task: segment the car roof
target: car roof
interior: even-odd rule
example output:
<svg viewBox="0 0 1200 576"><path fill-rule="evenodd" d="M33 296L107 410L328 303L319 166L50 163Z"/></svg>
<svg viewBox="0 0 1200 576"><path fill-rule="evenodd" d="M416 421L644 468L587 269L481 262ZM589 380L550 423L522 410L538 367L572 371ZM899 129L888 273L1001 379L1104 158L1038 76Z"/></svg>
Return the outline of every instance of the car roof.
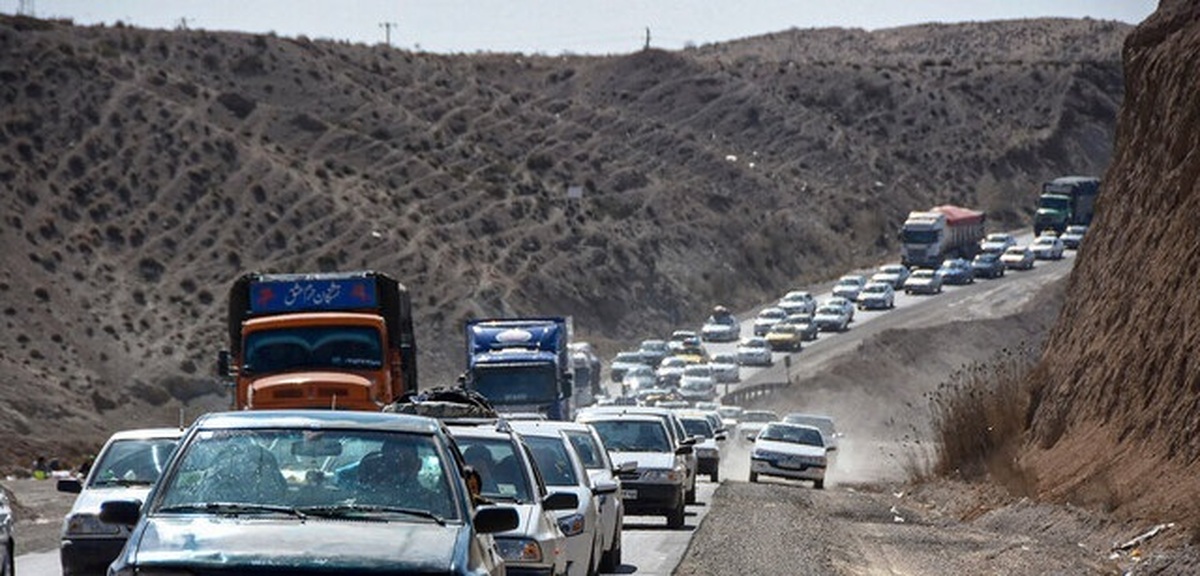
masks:
<svg viewBox="0 0 1200 576"><path fill-rule="evenodd" d="M532 430L551 431L570 431L589 432L593 429L585 423L569 421L520 421L512 423L512 427L520 433L527 434Z"/></svg>
<svg viewBox="0 0 1200 576"><path fill-rule="evenodd" d="M116 432L110 436L109 441L140 439L178 439L186 432L186 428L143 428L139 429L124 430Z"/></svg>
<svg viewBox="0 0 1200 576"><path fill-rule="evenodd" d="M655 422L660 423L666 426L661 417L655 414L643 413L624 413L613 411L595 411L579 415L577 421L583 423L587 423L595 421L600 421L623 420L645 422Z"/></svg>
<svg viewBox="0 0 1200 576"><path fill-rule="evenodd" d="M233 411L206 414L197 419L195 426L207 429L272 428L353 429L369 428L384 431L435 433L440 429L441 423L432 417L395 413L340 410L261 410L257 411Z"/></svg>

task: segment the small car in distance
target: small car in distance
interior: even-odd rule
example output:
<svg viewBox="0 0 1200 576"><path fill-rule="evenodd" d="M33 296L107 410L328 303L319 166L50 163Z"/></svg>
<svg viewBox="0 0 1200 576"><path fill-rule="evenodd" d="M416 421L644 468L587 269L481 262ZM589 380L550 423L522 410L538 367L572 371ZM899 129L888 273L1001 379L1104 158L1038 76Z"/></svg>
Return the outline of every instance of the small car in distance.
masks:
<svg viewBox="0 0 1200 576"><path fill-rule="evenodd" d="M815 489L823 489L828 465L829 452L823 435L819 429L813 426L773 422L766 425L754 439L755 444L751 453L750 482L757 482L762 475L813 481Z"/></svg>
<svg viewBox="0 0 1200 576"><path fill-rule="evenodd" d="M741 365L762 366L769 366L773 365L772 352L766 339L762 337L752 337L741 340L737 347L738 360Z"/></svg>
<svg viewBox="0 0 1200 576"><path fill-rule="evenodd" d="M768 307L759 312L753 323L753 334L756 336L765 336L775 324L783 320L787 316L787 312L781 308L777 307Z"/></svg>
<svg viewBox="0 0 1200 576"><path fill-rule="evenodd" d="M880 267L876 273L870 278L870 282L885 282L891 284L894 290L901 289L910 274L909 268L901 264L889 264Z"/></svg>
<svg viewBox="0 0 1200 576"><path fill-rule="evenodd" d="M779 417L776 412L769 410L746 410L740 415L737 427L737 433L739 437L748 440L753 440L763 428L770 423L779 421Z"/></svg>
<svg viewBox="0 0 1200 576"><path fill-rule="evenodd" d="M635 351L623 351L616 354L610 364L610 377L613 383L618 383L622 382L625 373L631 368L635 366L650 366L641 352Z"/></svg>
<svg viewBox="0 0 1200 576"><path fill-rule="evenodd" d="M814 322L821 331L842 332L848 329L850 320L849 315L844 307L827 303L818 308L814 317Z"/></svg>
<svg viewBox="0 0 1200 576"><path fill-rule="evenodd" d="M678 391L684 400L691 402L712 400L717 396L716 383L711 366L707 364L697 364L685 368L681 378Z"/></svg>
<svg viewBox="0 0 1200 576"><path fill-rule="evenodd" d="M704 341L717 342L734 342L740 337L740 326L736 318L724 306L717 306L701 329L701 336Z"/></svg>
<svg viewBox="0 0 1200 576"><path fill-rule="evenodd" d="M942 292L942 279L933 269L919 269L912 272L905 284L904 289L906 294L938 294Z"/></svg>
<svg viewBox="0 0 1200 576"><path fill-rule="evenodd" d="M1084 225L1070 225L1065 230L1063 234L1059 236L1065 248L1074 250L1078 249L1084 236L1087 232L1088 226Z"/></svg>
<svg viewBox="0 0 1200 576"><path fill-rule="evenodd" d="M740 382L740 367L736 353L718 353L713 355L710 363L713 373L714 378L718 384L725 383L736 383Z"/></svg>
<svg viewBox="0 0 1200 576"><path fill-rule="evenodd" d="M179 428L149 428L121 431L113 434L102 447L85 479L64 478L57 481L57 491L77 494L71 509L63 521L59 552L62 575L67 576L93 574L104 575L108 566L119 554L129 536L129 526L104 524L99 518L101 504L108 500L144 500L161 473L184 430Z"/></svg>
<svg viewBox="0 0 1200 576"><path fill-rule="evenodd" d="M863 289L859 296L858 305L859 309L864 310L890 309L895 307L894 301L895 295L892 284L885 282L873 282L867 284Z"/></svg>
<svg viewBox="0 0 1200 576"><path fill-rule="evenodd" d="M816 340L819 332L819 328L814 321L813 314L790 314L783 322L796 326L799 329L804 341L809 341Z"/></svg>
<svg viewBox="0 0 1200 576"><path fill-rule="evenodd" d="M833 296L838 296L846 298L851 301L856 301L862 289L867 283L866 277L861 275L843 275L837 282L832 290Z"/></svg>
<svg viewBox="0 0 1200 576"><path fill-rule="evenodd" d="M1025 270L1029 270L1034 268L1035 257L1032 250L1027 246L1021 245L1008 248L1000 258L1007 269Z"/></svg>
<svg viewBox="0 0 1200 576"><path fill-rule="evenodd" d="M622 395L633 395L638 393L643 390L655 387L657 384L657 376L654 370L648 366L641 365L632 367L625 372L621 383Z"/></svg>
<svg viewBox="0 0 1200 576"><path fill-rule="evenodd" d="M678 386L679 381L685 368L691 364L683 358L676 356L670 356L662 361L655 373L658 385L664 387L674 387Z"/></svg>
<svg viewBox="0 0 1200 576"><path fill-rule="evenodd" d="M1064 244L1060 238L1056 236L1044 234L1035 239L1031 246L1033 252L1036 259L1047 260L1058 260L1063 258L1065 249Z"/></svg>
<svg viewBox="0 0 1200 576"><path fill-rule="evenodd" d="M1017 245L1017 241L1013 235L1006 233L989 233L980 243L980 252L989 252L1002 253L1011 247Z"/></svg>
<svg viewBox="0 0 1200 576"><path fill-rule="evenodd" d="M945 260L935 273L940 276L943 284L956 285L970 284L974 283L974 272L970 262L964 259L956 258Z"/></svg>
<svg viewBox="0 0 1200 576"><path fill-rule="evenodd" d="M796 290L790 291L776 303L776 307L783 309L788 315L805 313L812 314L817 307L817 303L813 295L807 291Z"/></svg>
<svg viewBox="0 0 1200 576"><path fill-rule="evenodd" d="M798 351L802 349L803 335L797 326L784 322L779 322L766 334L765 338L772 351Z"/></svg>
<svg viewBox="0 0 1200 576"><path fill-rule="evenodd" d="M971 265L976 277L989 278L989 279L1003 277L1005 272L1005 266L1001 259L1001 254L996 252L982 252L973 259Z"/></svg>
<svg viewBox="0 0 1200 576"><path fill-rule="evenodd" d="M648 339L642 341L639 346L638 351L641 355L644 362L648 364L652 367L657 367L661 361L670 355L670 347L666 341L658 339Z"/></svg>

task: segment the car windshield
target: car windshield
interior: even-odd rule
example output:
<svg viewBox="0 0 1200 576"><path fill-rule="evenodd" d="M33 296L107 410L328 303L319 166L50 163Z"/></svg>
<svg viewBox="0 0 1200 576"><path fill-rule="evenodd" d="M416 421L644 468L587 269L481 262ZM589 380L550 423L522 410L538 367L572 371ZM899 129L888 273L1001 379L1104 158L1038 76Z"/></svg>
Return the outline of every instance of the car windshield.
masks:
<svg viewBox="0 0 1200 576"><path fill-rule="evenodd" d="M827 305L818 309L816 313L819 315L838 315L842 313L842 309L840 307Z"/></svg>
<svg viewBox="0 0 1200 576"><path fill-rule="evenodd" d="M791 324L781 323L776 325L772 328L771 332L777 334L794 334L797 330L796 326Z"/></svg>
<svg viewBox="0 0 1200 576"><path fill-rule="evenodd" d="M590 422L600 435L607 448L613 451L642 452L673 452L670 441L663 423L658 421L644 420L605 420Z"/></svg>
<svg viewBox="0 0 1200 576"><path fill-rule="evenodd" d="M712 427L707 419L702 417L683 417L681 419L686 432L690 436L701 436L707 438L714 438L714 433Z"/></svg>
<svg viewBox="0 0 1200 576"><path fill-rule="evenodd" d="M660 364L660 368L680 368L688 365L687 361L681 358L673 356L663 360L664 361Z"/></svg>
<svg viewBox="0 0 1200 576"><path fill-rule="evenodd" d="M788 293L783 299L783 301L788 302L806 302L811 296L807 293Z"/></svg>
<svg viewBox="0 0 1200 576"><path fill-rule="evenodd" d="M1069 210L1071 201L1069 197L1054 195L1046 195L1041 197L1039 205L1039 208L1042 208L1061 211Z"/></svg>
<svg viewBox="0 0 1200 576"><path fill-rule="evenodd" d="M880 272L884 274L893 275L902 274L906 269L901 265L888 265L880 268Z"/></svg>
<svg viewBox="0 0 1200 576"><path fill-rule="evenodd" d="M857 280L851 279L841 279L838 283L838 287L859 287L861 284Z"/></svg>
<svg viewBox="0 0 1200 576"><path fill-rule="evenodd" d="M911 274L911 278L918 279L928 279L934 277L934 271L925 269L921 270L917 270Z"/></svg>
<svg viewBox="0 0 1200 576"><path fill-rule="evenodd" d="M565 431L565 435L571 443L585 468L590 470L597 469L604 469L606 466L601 455L601 448L590 433L581 431Z"/></svg>
<svg viewBox="0 0 1200 576"><path fill-rule="evenodd" d="M460 517L443 450L431 435L349 429L323 430L281 428L201 430L193 434L188 444L182 446L178 463L162 480L151 514L286 514L294 516L380 514L422 518L439 522Z"/></svg>
<svg viewBox="0 0 1200 576"><path fill-rule="evenodd" d="M242 370L248 374L261 374L326 368L374 370L383 367L383 349L380 332L372 328L352 326L312 326L254 331L246 335Z"/></svg>
<svg viewBox="0 0 1200 576"><path fill-rule="evenodd" d="M1056 238L1046 237L1040 237L1034 241L1036 245L1053 246L1055 242Z"/></svg>
<svg viewBox="0 0 1200 576"><path fill-rule="evenodd" d="M771 308L763 310L759 315L759 318L771 320L780 319L784 318L786 316L786 312L784 310L776 308Z"/></svg>
<svg viewBox="0 0 1200 576"><path fill-rule="evenodd" d="M985 252L980 254L975 257L975 261L978 262L987 263L992 262L998 259L999 255L996 253Z"/></svg>
<svg viewBox="0 0 1200 576"><path fill-rule="evenodd" d="M524 439L530 450L546 485L553 486L579 486L579 479L572 463L570 451L561 437L554 437L525 435Z"/></svg>
<svg viewBox="0 0 1200 576"><path fill-rule="evenodd" d="M532 404L556 401L559 393L556 367L552 364L530 366L524 365L476 365L471 383L472 387L495 405Z"/></svg>
<svg viewBox="0 0 1200 576"><path fill-rule="evenodd" d="M132 439L116 440L110 443L94 465L88 484L91 488L111 486L141 485L150 486L158 479L164 468L168 457L178 441L172 438L154 438L152 439Z"/></svg>
<svg viewBox="0 0 1200 576"><path fill-rule="evenodd" d="M1008 255L1012 255L1023 256L1025 253L1025 248L1021 247L1011 247L1004 253Z"/></svg>
<svg viewBox="0 0 1200 576"><path fill-rule="evenodd" d="M743 411L742 407L732 406L723 406L717 409L718 413L724 418L735 418L739 416Z"/></svg>
<svg viewBox="0 0 1200 576"><path fill-rule="evenodd" d="M824 443L821 434L818 430L811 428L798 426L778 425L768 425L763 431L758 434L757 440L770 440L819 447L823 447Z"/></svg>
<svg viewBox="0 0 1200 576"><path fill-rule="evenodd" d="M492 500L519 503L528 503L532 501L531 484L521 457L516 451L517 447L513 442L505 438L485 438L457 435L455 440L467 464L472 466L481 475L482 485L482 495Z"/></svg>
<svg viewBox="0 0 1200 576"><path fill-rule="evenodd" d="M730 315L724 315L720 316L713 316L708 319L708 324L713 324L729 326L736 325L737 323L736 319Z"/></svg>
<svg viewBox="0 0 1200 576"><path fill-rule="evenodd" d="M1086 226L1068 226L1065 233L1072 234L1082 234L1086 232L1087 228Z"/></svg>
<svg viewBox="0 0 1200 576"><path fill-rule="evenodd" d="M764 339L756 338L752 339L745 340L739 345L746 348L764 348L769 347L767 343Z"/></svg>
<svg viewBox="0 0 1200 576"><path fill-rule="evenodd" d="M711 368L706 365L693 365L685 368L683 372L684 376L697 377L711 377Z"/></svg>
<svg viewBox="0 0 1200 576"><path fill-rule="evenodd" d="M998 243L1006 243L1010 240L1011 236L1004 234L989 234L986 239L987 242Z"/></svg>
<svg viewBox="0 0 1200 576"><path fill-rule="evenodd" d="M737 364L737 360L736 355L724 353L713 356L712 363L717 364Z"/></svg>
<svg viewBox="0 0 1200 576"><path fill-rule="evenodd" d="M864 288L862 292L869 293L884 293L887 291L888 285L876 284L874 285L869 285Z"/></svg>
<svg viewBox="0 0 1200 576"><path fill-rule="evenodd" d="M640 353L632 352L622 352L615 355L613 362L616 363L642 363L643 358Z"/></svg>

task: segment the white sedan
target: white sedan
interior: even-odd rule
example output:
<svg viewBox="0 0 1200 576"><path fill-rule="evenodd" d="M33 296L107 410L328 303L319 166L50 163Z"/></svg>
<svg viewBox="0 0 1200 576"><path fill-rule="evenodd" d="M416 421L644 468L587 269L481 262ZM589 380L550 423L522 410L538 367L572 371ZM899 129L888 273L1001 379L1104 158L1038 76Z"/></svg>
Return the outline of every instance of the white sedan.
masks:
<svg viewBox="0 0 1200 576"><path fill-rule="evenodd" d="M1034 266L1035 257L1032 250L1027 246L1022 245L1009 248L999 257L1007 269L1031 270Z"/></svg>
<svg viewBox="0 0 1200 576"><path fill-rule="evenodd" d="M842 307L830 304L825 304L818 308L813 320L821 331L832 331L841 332L847 330L850 321L848 312Z"/></svg>
<svg viewBox="0 0 1200 576"><path fill-rule="evenodd" d="M737 352L738 362L742 365L753 365L768 366L773 365L772 352L765 338L761 337L744 338L737 346Z"/></svg>
<svg viewBox="0 0 1200 576"><path fill-rule="evenodd" d="M813 481L815 489L823 489L828 466L831 447L827 447L823 435L819 429L814 426L773 422L765 426L754 439L755 445L751 453L750 482L757 482L760 476L774 476L793 479Z"/></svg>
<svg viewBox="0 0 1200 576"><path fill-rule="evenodd" d="M1039 237L1032 243L1031 248L1036 259L1049 260L1057 260L1063 258L1065 247L1061 239L1056 236L1048 235L1044 235Z"/></svg>

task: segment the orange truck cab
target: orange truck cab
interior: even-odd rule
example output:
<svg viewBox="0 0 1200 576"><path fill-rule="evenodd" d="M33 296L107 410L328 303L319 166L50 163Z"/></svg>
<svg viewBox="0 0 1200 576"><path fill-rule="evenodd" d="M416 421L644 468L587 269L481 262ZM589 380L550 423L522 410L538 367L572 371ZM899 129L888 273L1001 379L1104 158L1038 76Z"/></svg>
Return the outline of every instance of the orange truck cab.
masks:
<svg viewBox="0 0 1200 576"><path fill-rule="evenodd" d="M416 390L416 347L409 294L404 286L387 275L372 271L310 274L245 274L236 280L229 294L228 328L230 348L218 354L218 375L233 379L235 409L315 408L378 411L405 393Z"/></svg>

